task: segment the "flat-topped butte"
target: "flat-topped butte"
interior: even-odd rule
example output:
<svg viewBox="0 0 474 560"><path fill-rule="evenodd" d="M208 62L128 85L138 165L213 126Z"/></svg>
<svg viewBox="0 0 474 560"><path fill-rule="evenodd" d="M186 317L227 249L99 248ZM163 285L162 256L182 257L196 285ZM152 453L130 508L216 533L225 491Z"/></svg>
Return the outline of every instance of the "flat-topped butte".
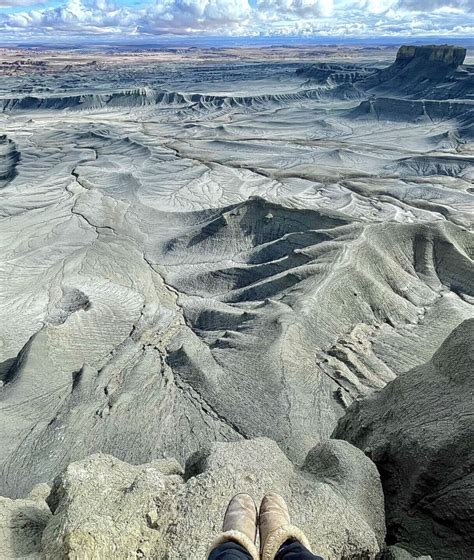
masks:
<svg viewBox="0 0 474 560"><path fill-rule="evenodd" d="M466 53L466 49L463 47L459 47L447 45L429 45L419 46L403 45L398 50L396 58L397 61L410 61L417 58L424 58L431 62L438 62L456 67L464 63Z"/></svg>

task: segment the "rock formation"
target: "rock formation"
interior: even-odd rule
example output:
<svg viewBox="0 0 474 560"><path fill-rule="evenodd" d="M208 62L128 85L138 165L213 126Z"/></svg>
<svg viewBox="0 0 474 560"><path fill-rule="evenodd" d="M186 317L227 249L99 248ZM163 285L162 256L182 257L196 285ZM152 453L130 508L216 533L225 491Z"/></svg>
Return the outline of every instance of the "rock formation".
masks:
<svg viewBox="0 0 474 560"><path fill-rule="evenodd" d="M470 557L474 544L473 508L474 424L472 420L472 398L474 387L474 318L464 322L452 332L430 361L400 376L379 392L351 406L335 431L335 437L343 437L365 451L377 465L382 477L386 503L388 542L401 544L420 553L430 554L437 560L452 560Z"/></svg>
<svg viewBox="0 0 474 560"><path fill-rule="evenodd" d="M218 531L228 500L239 491L248 491L258 500L270 489L280 492L288 501L294 519L306 533L313 547L328 560L337 560L343 557L358 560L374 559L383 546L385 533L382 490L376 468L364 454L346 442L334 440L323 442L311 450L301 468L294 467L274 442L264 439L228 444L216 444L207 452L202 451L190 459L184 471L174 459L158 460L148 464L133 466L106 455L98 454L72 464L56 479L46 500L50 510L42 499L14 500L2 499L0 506L4 512L0 519L0 546L12 558L55 560L62 558L131 558L180 560L184 558L205 558L206 549Z"/></svg>
<svg viewBox="0 0 474 560"><path fill-rule="evenodd" d="M474 99L474 72L471 66L462 66L466 56L466 48L446 45L434 45L418 46L404 45L399 48L394 62L383 69L347 64L320 63L297 69L296 74L309 80L307 87L318 87L327 97L353 99L365 99L369 96L387 98L399 105L405 100L405 109L409 110L410 104L406 102L409 99L437 100Z"/></svg>
<svg viewBox="0 0 474 560"><path fill-rule="evenodd" d="M434 46L401 46L398 51L395 62L386 68L356 83L357 87L376 95L389 93L392 97L402 95L409 98L436 99L473 98L474 73L469 70L460 68L466 56L466 48L444 45Z"/></svg>
<svg viewBox="0 0 474 560"><path fill-rule="evenodd" d="M401 64L407 64L415 60L419 60L424 59L428 64L433 63L444 65L455 68L463 64L466 54L466 50L464 47L443 45L412 46L404 45L399 48L396 58L396 63Z"/></svg>

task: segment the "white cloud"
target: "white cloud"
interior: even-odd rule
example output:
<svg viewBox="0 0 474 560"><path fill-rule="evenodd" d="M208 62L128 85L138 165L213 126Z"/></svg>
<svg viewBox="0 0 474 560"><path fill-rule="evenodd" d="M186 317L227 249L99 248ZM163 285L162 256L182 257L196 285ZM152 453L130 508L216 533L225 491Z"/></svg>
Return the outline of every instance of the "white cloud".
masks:
<svg viewBox="0 0 474 560"><path fill-rule="evenodd" d="M331 15L333 11L333 0L257 0L257 12L261 15L270 15L270 17L277 18L283 16L295 16L301 18L325 16L326 17Z"/></svg>
<svg viewBox="0 0 474 560"><path fill-rule="evenodd" d="M47 0L0 0L0 8L22 7L29 6L37 4L43 4L47 2Z"/></svg>
<svg viewBox="0 0 474 560"><path fill-rule="evenodd" d="M82 0L70 0L65 4L55 8L36 9L26 12L15 13L0 17L0 28L6 31L15 29L33 32L50 32L54 29L59 32L67 33L80 31L85 34L112 33L120 32L134 34L138 32L157 34L167 33L230 32L232 28L242 26L247 20L251 12L248 0L166 0L135 9L125 6L117 6L107 0L96 0L92 3L86 3Z"/></svg>
<svg viewBox="0 0 474 560"><path fill-rule="evenodd" d="M454 34L467 37L474 22L469 15L472 11L471 0L260 0L252 7L247 0L157 0L153 3L133 5L114 4L112 0L69 0L57 7L37 7L17 12L0 14L0 34L18 39L35 36L82 36L87 35L125 36L174 34L243 35L312 35L350 37L390 36L424 34ZM0 0L0 2L26 2L30 0Z"/></svg>
<svg viewBox="0 0 474 560"><path fill-rule="evenodd" d="M94 33L94 29L117 30L123 29L134 23L134 15L128 10L115 8L109 4L102 4L103 0L91 5L87 5L78 0L70 0L67 4L54 8L37 9L26 12L14 13L0 19L0 29L10 30L19 29L30 32L39 31L50 33L55 31L67 33L76 32Z"/></svg>
<svg viewBox="0 0 474 560"><path fill-rule="evenodd" d="M189 33L203 31L215 31L228 29L241 26L246 23L251 13L251 8L247 0L166 0L163 2L159 2L147 8L138 19L139 29L147 33L178 33L182 32Z"/></svg>
<svg viewBox="0 0 474 560"><path fill-rule="evenodd" d="M367 9L369 13L379 14L386 13L392 7L396 0L368 0L363 4L363 8Z"/></svg>
<svg viewBox="0 0 474 560"><path fill-rule="evenodd" d="M460 12L474 12L474 2L471 0L399 0L396 4L397 8L409 11L429 13L432 11L447 8L454 9Z"/></svg>

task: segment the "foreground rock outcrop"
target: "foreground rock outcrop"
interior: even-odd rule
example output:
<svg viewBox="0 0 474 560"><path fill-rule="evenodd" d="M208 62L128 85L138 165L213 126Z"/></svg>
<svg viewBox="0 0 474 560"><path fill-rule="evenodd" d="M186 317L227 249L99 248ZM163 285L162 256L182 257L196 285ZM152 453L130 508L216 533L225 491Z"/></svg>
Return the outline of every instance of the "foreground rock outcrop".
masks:
<svg viewBox="0 0 474 560"><path fill-rule="evenodd" d="M219 530L227 503L231 496L240 491L247 491L259 501L268 490L280 492L288 501L294 520L306 533L313 547L328 560L345 559L359 560L374 559L383 546L385 530L381 484L375 466L363 453L346 442L333 440L319 444L310 452L301 468L296 468L272 440L263 439L216 445L209 451L198 454L190 459L184 471L174 459L163 459L135 467L108 455L98 454L72 464L56 479L47 500L51 513L42 499L0 501L0 511L9 511L0 517L0 549L8 551L8 558L21 558L49 560L69 559L126 559L147 558L175 560L186 558L204 558L209 543ZM12 518L25 519L24 523L12 522Z"/></svg>
<svg viewBox="0 0 474 560"><path fill-rule="evenodd" d="M0 496L0 559L5 560L14 559L33 560L39 557L39 552L41 548L41 536L52 515L45 499L49 493L49 487L45 484L40 484L35 487L27 498L14 500Z"/></svg>
<svg viewBox="0 0 474 560"><path fill-rule="evenodd" d="M365 451L377 465L382 477L386 501L388 542L401 544L420 553L431 554L435 560L451 560L470 557L474 548L474 489L473 480L474 452L474 424L472 420L472 398L474 387L474 319L465 321L453 331L428 363L400 376L380 392L352 405L335 432L335 436L347 439Z"/></svg>

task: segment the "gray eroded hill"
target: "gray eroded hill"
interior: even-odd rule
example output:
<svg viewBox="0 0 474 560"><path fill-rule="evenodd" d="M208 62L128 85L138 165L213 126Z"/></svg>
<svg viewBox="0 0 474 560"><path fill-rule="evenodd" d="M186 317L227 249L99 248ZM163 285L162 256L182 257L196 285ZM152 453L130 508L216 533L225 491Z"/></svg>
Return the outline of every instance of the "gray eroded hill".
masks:
<svg viewBox="0 0 474 560"><path fill-rule="evenodd" d="M101 449L132 462L145 462L158 454L170 454L182 461L212 440L236 440L264 435L277 441L291 458L300 462L310 448L330 434L349 403L382 387L398 374L429 357L440 342L447 325L455 326L472 311L468 302L473 296L472 238L465 229L446 222L427 224L365 224L330 211L307 210L270 203L258 198L225 209L188 214L185 233L158 240L156 223L166 228L178 217L154 211L148 218L142 213L140 219L110 203L92 204L94 192L85 190L78 199L75 216L86 217L68 222L66 231L86 226L82 249L75 240L70 261L61 271L62 287L51 284L43 324L5 369L3 393L3 492L19 496L34 484L51 478L71 461Z"/></svg>

